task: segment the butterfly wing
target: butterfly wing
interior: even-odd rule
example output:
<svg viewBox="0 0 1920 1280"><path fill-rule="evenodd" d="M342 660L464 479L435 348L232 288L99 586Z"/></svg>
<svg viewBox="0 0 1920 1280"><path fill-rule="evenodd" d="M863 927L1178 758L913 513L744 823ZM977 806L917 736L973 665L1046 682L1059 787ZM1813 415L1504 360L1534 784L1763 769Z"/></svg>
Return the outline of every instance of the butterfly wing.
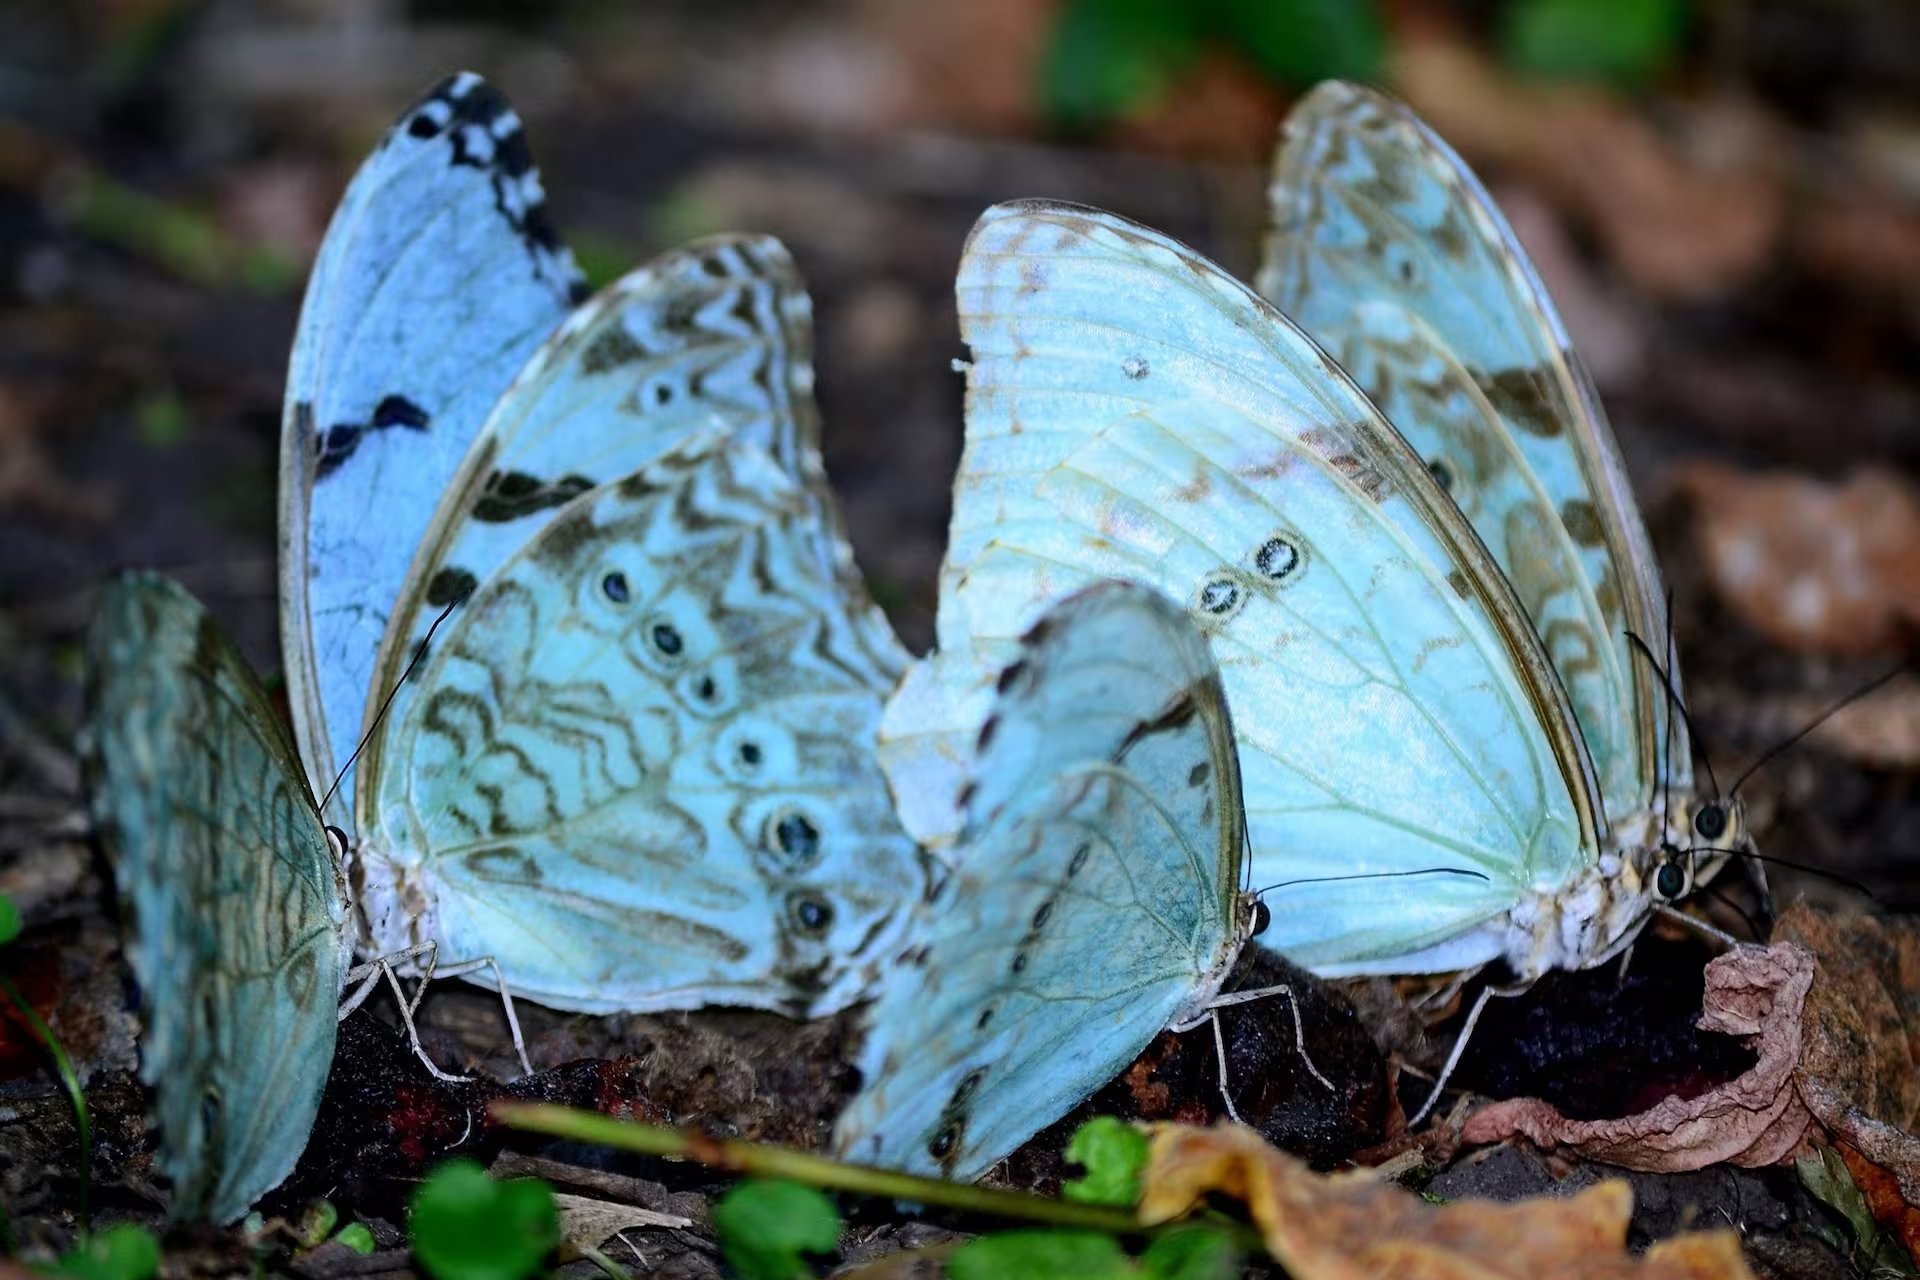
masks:
<svg viewBox="0 0 1920 1280"><path fill-rule="evenodd" d="M1233 911L1244 841L1231 724L1206 643L1178 607L1151 589L1108 582L1054 606L1035 626L1000 679L965 797L966 834L955 871L916 912L910 951L888 971L859 1060L864 1085L838 1121L833 1148L842 1158L970 1181L1123 1069L1239 951Z"/></svg>
<svg viewBox="0 0 1920 1280"><path fill-rule="evenodd" d="M794 549L817 559L848 600L866 600L819 457L819 421L812 397L811 304L791 257L778 241L759 236L721 236L673 250L606 288L579 309L533 357L491 415L426 535L389 627L374 684L394 694L397 715L419 686L399 678L440 609L474 590L574 498L627 476L696 434L716 428L771 455L811 498L817 518L794 532L806 540ZM870 606L847 613L873 659L888 668L887 686L907 660L883 615Z"/></svg>
<svg viewBox="0 0 1920 1280"><path fill-rule="evenodd" d="M428 905L408 926L452 956L494 955L514 991L557 1007L601 1012L729 1003L800 1013L834 1009L857 997L923 881L916 850L898 826L872 747L891 656L867 647L865 596L848 596L817 549L829 535L812 494L766 451L712 426L623 480L588 491L561 508L451 615L416 677L418 692L377 739L383 758L368 762L361 817L370 867L365 901L378 901L387 875L406 881L398 897Z"/></svg>
<svg viewBox="0 0 1920 1280"><path fill-rule="evenodd" d="M439 84L406 112L357 175L332 221L309 285L290 365L281 443L282 625L290 701L310 777L319 791L341 774L361 735L371 676L388 615L430 516L488 412L540 341L564 318L581 283L570 258L545 222L541 185L516 115L501 95L469 72ZM349 824L344 803L334 820Z"/></svg>
<svg viewBox="0 0 1920 1280"><path fill-rule="evenodd" d="M1647 804L1657 779L1688 788L1692 769L1683 723L1668 724L1667 703L1653 670L1628 647L1629 628L1659 651L1667 637L1665 600L1647 536L1592 382L1573 354L1563 326L1509 225L1463 162L1406 107L1369 88L1331 81L1310 94L1289 117L1269 193L1273 218L1258 288L1337 357L1447 485L1515 588L1569 694L1601 781L1606 810L1617 817Z"/></svg>
<svg viewBox="0 0 1920 1280"><path fill-rule="evenodd" d="M143 996L142 1078L154 1089L161 1166L174 1185L174 1216L230 1222L289 1174L306 1143L333 1055L337 1007L345 970L345 901L332 854L295 751L253 674L194 600L168 580L138 574L104 589L89 638L89 769L95 822L109 853L128 924L127 954Z"/></svg>
<svg viewBox="0 0 1920 1280"><path fill-rule="evenodd" d="M888 768L895 778L936 773L954 753L952 732L918 733L915 723L978 724L989 671L1051 599L1101 577L1142 579L1184 602L1209 638L1235 713L1256 884L1289 883L1267 899L1275 919L1262 941L1325 973L1456 968L1500 954L1504 914L1530 892L1557 890L1596 856L1594 787L1564 696L1504 579L1424 467L1340 370L1270 306L1185 247L1111 214L1033 201L989 210L970 239L957 284L963 333L969 343L967 430L938 617L940 653L910 678L887 715ZM938 817L897 785L910 831L938 837ZM1329 875L1413 877L1327 883Z"/></svg>

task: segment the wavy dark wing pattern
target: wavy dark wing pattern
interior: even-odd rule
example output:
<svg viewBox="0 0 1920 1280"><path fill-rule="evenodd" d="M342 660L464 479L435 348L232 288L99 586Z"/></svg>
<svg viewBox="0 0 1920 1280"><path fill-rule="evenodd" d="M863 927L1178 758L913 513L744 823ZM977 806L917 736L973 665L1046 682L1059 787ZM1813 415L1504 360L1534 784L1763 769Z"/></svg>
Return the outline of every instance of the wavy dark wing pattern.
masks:
<svg viewBox="0 0 1920 1280"><path fill-rule="evenodd" d="M88 762L95 822L110 855L127 925L127 953L143 997L142 1078L154 1089L160 1165L174 1185L173 1216L231 1222L290 1172L305 1145L332 1059L338 1005L347 961L345 892L303 771L285 731L253 675L195 600L165 578L136 574L104 589L89 639Z"/></svg>
<svg viewBox="0 0 1920 1280"><path fill-rule="evenodd" d="M417 692L375 743L364 776L378 784L362 809L367 907L381 950L432 937L447 956L494 955L514 992L557 1007L594 1011L666 1009L718 1002L816 1014L861 998L925 881L918 852L900 828L872 746L895 655L890 632L876 637L866 596L846 594L821 546L832 535L812 493L771 454L716 424L622 480L592 489L561 508L451 616L417 677Z"/></svg>
<svg viewBox="0 0 1920 1280"><path fill-rule="evenodd" d="M290 698L304 760L317 792L342 772L361 734L374 663L392 607L422 534L487 414L540 342L564 319L582 285L570 257L546 224L542 187L517 116L501 95L469 72L445 80L408 109L357 174L332 222L308 287L289 372L281 443L282 625ZM341 826L351 825L344 799L332 817Z"/></svg>
<svg viewBox="0 0 1920 1280"><path fill-rule="evenodd" d="M1497 207L1463 162L1404 105L1361 86L1335 82L1316 88L1289 117L1270 189L1272 220L1259 289L1337 357L1438 474L1513 584L1567 690L1601 781L1606 810L1616 821L1647 805L1658 781L1691 788L1691 754L1682 722L1669 723L1666 697L1649 665L1634 655L1625 634L1631 628L1659 652L1668 632L1657 563L1597 396L1542 285Z"/></svg>
<svg viewBox="0 0 1920 1280"><path fill-rule="evenodd" d="M1245 939L1234 918L1244 838L1231 723L1206 642L1179 607L1148 587L1108 582L1088 589L1047 611L1001 676L964 797L965 829L954 872L916 912L906 952L887 971L859 1060L863 1085L837 1123L833 1150L854 1161L971 1181L1119 1072L1164 1028L1212 998Z"/></svg>
<svg viewBox="0 0 1920 1280"><path fill-rule="evenodd" d="M794 526L795 553L810 556L850 602L866 599L819 456L819 420L812 397L811 304L791 257L777 240L762 236L719 236L673 250L609 286L573 314L531 360L490 416L426 535L391 620L374 684L396 690L396 719L421 685L398 677L442 607L479 587L571 501L628 476L696 435L715 430L766 453L811 498L816 518ZM847 615L875 656L888 663L888 685L907 661L884 617L870 605Z"/></svg>

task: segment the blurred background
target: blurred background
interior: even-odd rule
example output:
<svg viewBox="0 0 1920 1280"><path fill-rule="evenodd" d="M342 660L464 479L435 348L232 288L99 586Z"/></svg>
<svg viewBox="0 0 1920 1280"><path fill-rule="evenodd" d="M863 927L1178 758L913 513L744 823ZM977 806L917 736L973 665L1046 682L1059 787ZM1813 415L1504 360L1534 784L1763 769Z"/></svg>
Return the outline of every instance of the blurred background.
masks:
<svg viewBox="0 0 1920 1280"><path fill-rule="evenodd" d="M1171 232L1247 276L1259 247L1266 162L1290 98L1325 75L1372 79L1403 95L1483 174L1538 264L1605 396L1672 584L1692 711L1722 780L1913 650L1920 564L1920 7L1903 0L990 0L943 6L899 0L479 0L23 0L0 5L0 695L0 830L12 854L76 833L78 641L97 581L124 565L162 567L206 599L262 672L277 672L273 505L282 377L307 267L351 170L415 93L454 68L478 69L506 91L526 119L556 222L597 284L684 238L721 230L771 231L790 244L815 293L826 456L874 592L915 648L925 648L961 425L951 281L967 227L990 202L1043 195L1103 206ZM1920 691L1896 681L1827 725L1742 791L1760 809L1762 848L1863 879L1891 906L1920 904ZM34 900L16 863L0 888Z"/></svg>

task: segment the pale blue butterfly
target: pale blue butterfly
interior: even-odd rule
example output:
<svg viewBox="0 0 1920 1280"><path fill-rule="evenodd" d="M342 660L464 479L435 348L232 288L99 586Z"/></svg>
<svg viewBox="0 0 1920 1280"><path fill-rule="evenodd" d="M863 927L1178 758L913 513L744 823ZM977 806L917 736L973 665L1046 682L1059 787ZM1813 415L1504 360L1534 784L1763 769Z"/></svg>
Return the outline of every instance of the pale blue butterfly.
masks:
<svg viewBox="0 0 1920 1280"><path fill-rule="evenodd" d="M1258 904L1242 890L1244 831L1231 722L1207 643L1177 605L1147 587L1110 582L1085 589L1042 614L998 676L960 801L962 828L951 873L915 912L907 949L868 1014L869 1031L858 1058L863 1084L836 1124L833 1151L855 1161L970 1181L1118 1073L1165 1027L1192 1025L1207 1013L1256 923Z"/></svg>
<svg viewBox="0 0 1920 1280"><path fill-rule="evenodd" d="M899 826L870 748L882 700L905 658L856 576L818 457L807 298L786 251L766 237L722 237L676 251L619 281L563 321L575 277L541 218L539 183L511 110L474 77L457 76L408 114L355 180L323 247L295 345L283 440L283 625L296 727L315 786L341 774L361 950L493 957L511 990L559 1007L599 1012L738 1003L802 1014L831 1011L858 997L924 872ZM411 680L401 679L440 608L464 600Z"/></svg>

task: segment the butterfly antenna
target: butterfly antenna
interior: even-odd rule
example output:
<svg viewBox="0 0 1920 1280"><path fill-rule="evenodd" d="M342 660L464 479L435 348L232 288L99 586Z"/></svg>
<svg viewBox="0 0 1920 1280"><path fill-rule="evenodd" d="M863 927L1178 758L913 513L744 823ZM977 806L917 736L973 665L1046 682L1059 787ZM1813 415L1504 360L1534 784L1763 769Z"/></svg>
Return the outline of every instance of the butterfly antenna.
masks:
<svg viewBox="0 0 1920 1280"><path fill-rule="evenodd" d="M1741 918L1747 928L1750 938L1758 938L1761 932L1757 922L1733 897L1717 886L1711 885L1697 886L1699 890L1731 910Z"/></svg>
<svg viewBox="0 0 1920 1280"><path fill-rule="evenodd" d="M1397 878L1428 875L1455 875L1487 881L1491 878L1482 872L1463 868L1437 867L1424 869L1370 873L1358 873L1304 878L1275 883L1258 890L1254 896L1261 896L1282 888L1311 883L1321 883L1384 878Z"/></svg>
<svg viewBox="0 0 1920 1280"><path fill-rule="evenodd" d="M1681 852L1689 854L1715 853L1748 859L1762 863L1781 866L1824 879L1855 891L1871 901L1878 901L1877 896L1865 884L1846 875L1806 863L1775 855L1767 855L1751 850L1706 845L1691 847Z"/></svg>
<svg viewBox="0 0 1920 1280"><path fill-rule="evenodd" d="M413 655L398 679L385 695L373 720L318 805L319 812L324 812L344 778L377 731L402 686L427 655L434 633L455 609L466 602L468 595L464 594L444 607L415 648Z"/></svg>
<svg viewBox="0 0 1920 1280"><path fill-rule="evenodd" d="M1730 794L1736 794L1745 781L1762 767L1806 737L1810 733L1847 706L1875 691L1909 669L1909 664L1903 662L1832 704L1799 730L1783 741L1765 752L1742 772L1733 784Z"/></svg>
<svg viewBox="0 0 1920 1280"><path fill-rule="evenodd" d="M1666 693L1670 707L1677 711L1688 730L1690 740L1698 745L1701 741L1689 712L1671 681L1666 668L1660 664L1644 641L1635 633L1630 630L1625 633L1630 642L1652 667ZM1706 772L1715 797L1721 794L1710 762L1703 751L1699 751L1700 761ZM1670 715L1668 723L1668 751L1671 756L1671 735L1672 721ZM1665 802L1663 798L1663 826L1666 818Z"/></svg>

